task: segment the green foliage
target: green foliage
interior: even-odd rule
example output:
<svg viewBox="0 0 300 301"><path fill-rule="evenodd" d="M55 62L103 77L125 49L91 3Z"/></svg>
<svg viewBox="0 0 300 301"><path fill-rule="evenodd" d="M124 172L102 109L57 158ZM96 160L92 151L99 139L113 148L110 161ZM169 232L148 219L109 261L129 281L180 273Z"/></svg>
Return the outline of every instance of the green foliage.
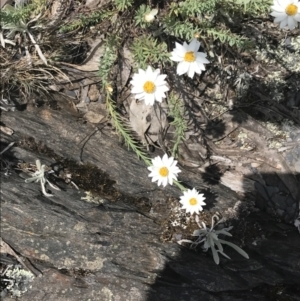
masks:
<svg viewBox="0 0 300 301"><path fill-rule="evenodd" d="M226 44L227 44L232 47L232 46L236 46L240 48L246 48L252 45L252 43L248 40L233 33L232 33L228 30L219 29L211 28L212 29L207 29L206 32L207 35L212 37L214 41L215 40L219 40L221 43Z"/></svg>
<svg viewBox="0 0 300 301"><path fill-rule="evenodd" d="M189 41L194 38L194 37L200 30L201 29L192 23L187 22L179 21L178 17L174 16L166 16L163 21L164 27L164 33Z"/></svg>
<svg viewBox="0 0 300 301"><path fill-rule="evenodd" d="M82 14L81 14L75 19L60 27L59 31L63 33L70 32L74 30L78 30L98 24L104 20L107 19L111 18L115 13L115 11L109 11L97 10L88 15Z"/></svg>
<svg viewBox="0 0 300 301"><path fill-rule="evenodd" d="M183 16L190 16L195 14L199 14L212 15L216 13L216 7L219 1L220 0L205 0L199 1L191 0L187 0L185 1L179 2L178 7L178 12Z"/></svg>
<svg viewBox="0 0 300 301"><path fill-rule="evenodd" d="M229 259L231 258L228 255L224 253L224 249L222 245L227 245L231 247L241 255L247 259L250 259L247 253L235 244L219 238L218 235L228 236L230 237L232 236L229 232L233 227L224 228L220 230L213 229L224 220L220 219L215 225L215 219L218 220L218 215L216 214L212 216L211 228L207 228L203 221L201 226L198 218L200 217L196 216L195 220L199 227L199 229L194 231L193 235L198 238L194 241L183 239L178 242L180 244L183 242L191 243L190 248L197 248L202 242L203 244L202 248L205 253L211 248L214 261L218 265L220 261L219 253L225 257Z"/></svg>
<svg viewBox="0 0 300 301"><path fill-rule="evenodd" d="M42 12L45 8L46 0L32 0L31 3L25 6L18 6L14 7L9 5L7 5L2 9L0 11L0 15L1 27L5 24L17 24L21 21L25 22L26 23L32 19L37 15Z"/></svg>
<svg viewBox="0 0 300 301"><path fill-rule="evenodd" d="M124 122L122 118L118 112L117 113L116 107L111 97L111 95L108 91L106 99L106 106L110 115L112 119L117 132L124 138L125 143L128 148L130 148L137 154L138 158L142 159L146 164L147 166L151 166L151 162L147 155L142 149L139 145L137 141L132 138L130 129L129 129L124 126Z"/></svg>
<svg viewBox="0 0 300 301"><path fill-rule="evenodd" d="M266 13L270 11L270 8L273 3L273 0L232 0L233 4L241 5L243 8L243 12L249 14L253 15L257 15L261 13Z"/></svg>
<svg viewBox="0 0 300 301"><path fill-rule="evenodd" d="M114 4L115 3L117 10L121 11L122 12L126 9L130 8L132 5L134 1L135 0L113 0Z"/></svg>
<svg viewBox="0 0 300 301"><path fill-rule="evenodd" d="M175 129L175 138L174 145L172 151L172 155L173 157L177 157L179 143L185 139L185 132L187 129L187 122L184 117L185 113L185 109L183 101L178 97L175 93L171 92L168 98L169 114L174 120L169 124L174 125Z"/></svg>
<svg viewBox="0 0 300 301"><path fill-rule="evenodd" d="M117 111L116 107L113 100L111 96L113 89L110 80L110 74L112 67L117 59L117 52L120 39L118 36L110 36L105 43L105 51L103 56L100 60L99 71L99 75L102 81L102 85L106 90L106 106L109 113L112 119L117 132L124 138L125 144L135 152L139 158L141 158L148 166L151 165L151 161L143 151L136 140L131 137L131 132L128 128L124 126L124 122L121 116Z"/></svg>
<svg viewBox="0 0 300 301"><path fill-rule="evenodd" d="M149 14L151 10L151 8L149 6L142 4L136 12L136 14L134 18L135 22L135 25L139 25L141 28L145 28L149 26L152 23L146 22L145 17L145 15Z"/></svg>
<svg viewBox="0 0 300 301"><path fill-rule="evenodd" d="M154 38L149 35L144 35L134 39L130 48L132 52L135 61L141 69L146 69L147 65L154 65L160 63L163 65L168 62L170 62L170 55L167 48L167 43L163 42L158 43L158 40Z"/></svg>
<svg viewBox="0 0 300 301"><path fill-rule="evenodd" d="M102 83L102 87L105 88L109 86L111 86L110 79L110 74L113 66L117 59L118 55L118 47L120 40L120 39L117 35L115 36L111 35L111 36L107 38L105 42L104 47L105 50L102 58L100 58L99 70L98 74L101 79Z"/></svg>
<svg viewBox="0 0 300 301"><path fill-rule="evenodd" d="M195 0L186 0L177 3L173 2L170 5L168 13L163 18L164 33L189 41L190 40L201 33L201 37L204 39L213 39L213 41L218 40L223 44L227 44L232 47L245 48L249 47L251 44L245 37L241 37L233 33L231 30L226 24L233 24L245 14L255 16L269 12L272 0L262 1L264 0L205 0L201 1Z"/></svg>

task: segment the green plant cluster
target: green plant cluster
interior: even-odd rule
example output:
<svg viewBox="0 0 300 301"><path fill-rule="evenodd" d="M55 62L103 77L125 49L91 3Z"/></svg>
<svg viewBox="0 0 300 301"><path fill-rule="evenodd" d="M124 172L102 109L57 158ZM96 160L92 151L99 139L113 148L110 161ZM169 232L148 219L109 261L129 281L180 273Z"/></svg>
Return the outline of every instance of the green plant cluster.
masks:
<svg viewBox="0 0 300 301"><path fill-rule="evenodd" d="M261 14L263 14L269 11L273 1L271 0L231 0L232 4L232 5L237 4L243 7L243 12L254 16Z"/></svg>
<svg viewBox="0 0 300 301"><path fill-rule="evenodd" d="M107 92L106 102L106 106L111 117L116 130L123 138L127 147L135 152L138 157L139 158L143 160L147 166L151 166L151 161L147 155L137 141L132 137L131 131L128 126L127 128L124 124L124 121L119 113L118 113L110 92Z"/></svg>
<svg viewBox="0 0 300 301"><path fill-rule="evenodd" d="M155 65L159 63L164 66L166 63L170 63L170 56L167 48L167 44L164 41L160 42L155 38L151 37L151 35L144 35L138 37L134 39L130 48L132 52L134 60L137 64L139 68L146 69L147 65Z"/></svg>
<svg viewBox="0 0 300 301"><path fill-rule="evenodd" d="M110 75L112 71L112 69L118 57L118 46L120 42L120 37L118 36L110 36L105 40L104 49L105 50L102 58L100 58L99 70L98 74L101 80L103 89L104 88L108 88L106 87L111 86Z"/></svg>
<svg viewBox="0 0 300 301"><path fill-rule="evenodd" d="M135 25L140 27L142 28L146 28L150 26L152 24L145 20L145 16L150 13L151 9L148 5L146 5L142 4L137 10L134 18L135 22Z"/></svg>
<svg viewBox="0 0 300 301"><path fill-rule="evenodd" d="M235 22L240 22L243 16L255 16L264 14L269 11L271 0L264 1L240 0L201 0L165 1L165 8L158 13L153 19L147 20L146 16L151 12L151 7L144 3L136 2L132 0L114 0L113 2L117 10L122 14L126 15L126 22L132 26L130 29L134 37L127 42L133 57L134 65L134 70L140 69L146 69L148 65L152 66L165 67L171 66L169 41L175 41L179 38L188 41L198 36L208 44L216 42L229 47L248 48L253 46L252 42L245 37L239 35L234 32ZM184 138L184 133L187 129L187 125L184 119L184 106L183 102L177 98L175 92L169 94L168 103L170 114L174 119L172 123L175 127L175 139L172 151L172 156L177 156L178 146ZM112 55L113 43L111 43L110 51L106 51L99 67L99 73L104 86L111 84L106 80L107 76L110 72L110 67L115 60L117 54ZM116 119L115 122L121 122L121 119ZM113 30L110 36L114 36ZM128 17L133 19L128 21ZM135 12L132 11L134 6Z"/></svg>
<svg viewBox="0 0 300 301"><path fill-rule="evenodd" d="M173 92L171 92L168 98L168 102L170 113L169 111L169 115L173 118L173 122L169 123L175 127L175 139L174 144L172 150L172 155L173 157L177 157L178 153L178 147L181 142L185 139L185 133L187 129L187 122L185 119L185 107L183 101Z"/></svg>
<svg viewBox="0 0 300 301"><path fill-rule="evenodd" d="M140 157L148 166L151 165L150 160L139 145L139 144L132 136L131 131L125 124L124 120L118 112L114 101L112 97L113 92L113 88L110 76L111 70L117 59L118 46L121 39L117 36L114 37L112 36L105 41L105 51L99 65L99 70L98 74L101 79L102 85L106 92L106 105L108 112L111 117L116 130L123 138L127 147L132 149L137 155L139 159Z"/></svg>
<svg viewBox="0 0 300 301"><path fill-rule="evenodd" d="M130 8L131 7L132 7L134 0L113 0L114 3L117 9L122 12L126 9Z"/></svg>
<svg viewBox="0 0 300 301"><path fill-rule="evenodd" d="M251 44L246 38L235 34L227 24L231 24L238 23L244 15L256 16L260 14L265 14L270 10L271 0L264 1L240 0L205 0L201 1L195 0L178 1L171 2L168 13L162 18L162 23L164 27L164 32L179 38L183 38L189 40L198 35L203 39L212 39L214 41L218 40L223 43L241 48L248 48ZM259 1L261 5L258 4Z"/></svg>
<svg viewBox="0 0 300 301"><path fill-rule="evenodd" d="M45 10L46 5L46 0L32 0L28 5L24 6L18 6L14 7L9 5L3 6L5 7L0 10L0 18L1 26L4 24L17 24L21 21L25 23L29 22L33 18L40 13Z"/></svg>
<svg viewBox="0 0 300 301"><path fill-rule="evenodd" d="M64 33L71 32L75 30L79 30L83 29L87 27L93 26L100 23L101 22L112 17L116 12L113 10L95 10L97 11L93 11L90 15L81 14L70 22L68 22L60 27L59 32Z"/></svg>

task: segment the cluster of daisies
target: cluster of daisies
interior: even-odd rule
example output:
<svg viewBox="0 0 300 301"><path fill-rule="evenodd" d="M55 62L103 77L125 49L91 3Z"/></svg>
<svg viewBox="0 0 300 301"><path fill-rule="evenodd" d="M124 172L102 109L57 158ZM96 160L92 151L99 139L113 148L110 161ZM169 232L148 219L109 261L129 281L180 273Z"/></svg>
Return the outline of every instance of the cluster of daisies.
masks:
<svg viewBox="0 0 300 301"><path fill-rule="evenodd" d="M155 101L162 102L163 98L166 98L166 93L169 89L165 80L168 75L160 74L160 69L153 70L149 65L146 70L139 69L138 73L134 74L131 83L133 87L132 92L137 100L144 100L146 105L154 105ZM195 38L188 45L185 41L182 45L176 42L176 47L171 54L171 60L178 62L177 71L178 76L186 73L192 79L195 73L199 74L206 69L203 65L210 62L206 59L206 54L198 51L200 44ZM152 160L152 166L148 167L151 172L148 177L152 177L152 182L157 182L158 186L163 185L164 187L168 184L172 185L174 180L177 181L177 176L180 170L177 166L177 161L165 154L162 158L158 156ZM205 198L193 188L192 190L189 189L184 191L180 199L181 204L183 209L192 214L194 213L198 213L203 210L202 206L206 205L204 202Z"/></svg>
<svg viewBox="0 0 300 301"><path fill-rule="evenodd" d="M155 101L161 103L166 96L165 92L170 91L166 81L167 74L161 74L159 69L153 70L149 65L146 70L139 69L138 73L134 74L131 82L132 86L132 92L137 100L144 101L146 105L154 105ZM193 78L195 74L201 74L205 69L204 64L210 63L206 58L206 54L202 52L198 52L201 43L194 39L188 44L185 42L182 44L176 43L176 46L171 53L171 60L177 62L177 75L187 74L188 77ZM297 26L300 21L300 4L299 0L274 0L271 15L275 17L274 22L280 24L280 28L287 27L292 30ZM152 177L152 182L157 182L158 186L162 185L165 186L168 184L172 185L173 181L177 181L177 176L180 170L177 166L177 161L165 154L162 158L158 156L152 160L152 166L148 167L151 172L148 177ZM204 201L205 199L202 193L200 195L194 187L192 190L188 189L183 192L183 196L179 197L182 208L191 213L198 213L203 210L202 206L206 205ZM154 20L158 10L152 10L146 17L146 21L150 22Z"/></svg>
<svg viewBox="0 0 300 301"><path fill-rule="evenodd" d="M174 180L177 181L177 176L180 170L177 166L177 161L173 157L169 157L166 153L162 158L158 156L152 159L152 166L148 167L150 171L149 177L152 177L152 182L157 182L158 186L163 185L164 187L168 184L172 185ZM183 192L183 196L180 197L180 201L183 210L184 209L191 214L195 213L199 214L198 213L203 210L203 206L207 204L204 202L205 198L203 194L199 194L195 188L191 189L188 189Z"/></svg>
<svg viewBox="0 0 300 301"><path fill-rule="evenodd" d="M166 93L169 89L165 80L167 75L161 74L159 69L153 70L149 65L146 70L139 69L137 73L134 74L131 82L132 86L132 92L137 100L144 100L146 105L154 105L154 101L162 102L163 98L166 98ZM172 51L171 56L171 60L178 62L177 71L177 75L182 75L186 73L191 78L193 78L195 73L200 74L205 70L204 64L210 63L206 58L206 54L202 52L198 52L201 43L194 39L188 45L185 41L182 45L176 42L176 48Z"/></svg>

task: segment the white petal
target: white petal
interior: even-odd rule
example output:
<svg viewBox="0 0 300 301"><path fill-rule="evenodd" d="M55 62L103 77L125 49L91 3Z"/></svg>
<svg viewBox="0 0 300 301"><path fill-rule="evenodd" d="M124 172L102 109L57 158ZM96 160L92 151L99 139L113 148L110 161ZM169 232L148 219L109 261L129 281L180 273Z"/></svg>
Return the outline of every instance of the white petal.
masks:
<svg viewBox="0 0 300 301"><path fill-rule="evenodd" d="M150 94L146 93L145 96L144 100L146 105L153 105L155 100L154 94Z"/></svg>
<svg viewBox="0 0 300 301"><path fill-rule="evenodd" d="M131 93L135 94L138 93L143 93L144 91L143 87L141 86L135 86L131 89Z"/></svg>
<svg viewBox="0 0 300 301"><path fill-rule="evenodd" d="M165 98L165 94L162 92L158 91L155 93L155 97L156 101L161 102L162 102L162 98Z"/></svg>
<svg viewBox="0 0 300 301"><path fill-rule="evenodd" d="M278 5L273 5L272 7L271 5L271 10L275 12L281 13L285 13L285 8L282 7Z"/></svg>
<svg viewBox="0 0 300 301"><path fill-rule="evenodd" d="M288 18L285 18L282 22L281 20L280 27L281 28L285 28L287 26L288 22Z"/></svg>
<svg viewBox="0 0 300 301"><path fill-rule="evenodd" d="M140 69L138 70L139 76L145 76L146 74L146 72L144 70Z"/></svg>
<svg viewBox="0 0 300 301"><path fill-rule="evenodd" d="M189 45L188 48L189 52L190 51L198 52L196 51L198 50L200 46L200 42L199 42L195 39L193 39Z"/></svg>
<svg viewBox="0 0 300 301"><path fill-rule="evenodd" d="M165 92L169 91L169 87L165 85L161 86L159 86L157 87L157 91L161 92Z"/></svg>
<svg viewBox="0 0 300 301"><path fill-rule="evenodd" d="M156 101L161 103L163 99L163 97L161 95L155 94L155 97Z"/></svg>
<svg viewBox="0 0 300 301"><path fill-rule="evenodd" d="M191 65L187 62L183 61L179 63L177 67L177 74L180 75L187 73L189 69L189 65Z"/></svg>
<svg viewBox="0 0 300 301"><path fill-rule="evenodd" d="M281 12L273 11L274 12L270 13L271 16L276 17L283 17L283 18L287 16L286 14Z"/></svg>
<svg viewBox="0 0 300 301"><path fill-rule="evenodd" d="M195 73L200 74L201 74L201 68L200 68L198 63L196 62L194 62L193 65Z"/></svg>
<svg viewBox="0 0 300 301"><path fill-rule="evenodd" d="M187 75L191 78L193 78L195 71L194 64L190 64L189 69Z"/></svg>
<svg viewBox="0 0 300 301"><path fill-rule="evenodd" d="M202 63L202 64L206 64L210 63L206 58L206 54L202 53L197 53L196 56L196 61Z"/></svg>
<svg viewBox="0 0 300 301"><path fill-rule="evenodd" d="M142 93L141 93L134 95L135 99L141 100L142 98L143 100L146 94L144 92Z"/></svg>
<svg viewBox="0 0 300 301"><path fill-rule="evenodd" d="M274 19L274 23L279 23L286 19L288 17L285 15L281 15L283 16L279 16Z"/></svg>
<svg viewBox="0 0 300 301"><path fill-rule="evenodd" d="M202 63L198 63L197 61L197 64L200 70L205 71L206 70L204 65Z"/></svg>
<svg viewBox="0 0 300 301"><path fill-rule="evenodd" d="M168 183L168 179L169 178L166 177L162 178L162 184L165 188L166 187Z"/></svg>
<svg viewBox="0 0 300 301"><path fill-rule="evenodd" d="M189 45L185 42L183 44L184 49L184 53L188 51L189 47L188 49Z"/></svg>
<svg viewBox="0 0 300 301"><path fill-rule="evenodd" d="M297 24L297 23L294 19L294 18L289 16L288 19L288 26L290 30L293 30Z"/></svg>
<svg viewBox="0 0 300 301"><path fill-rule="evenodd" d="M145 73L146 76L150 74L152 74L153 71L152 70L151 66L148 65ZM140 68L139 70L141 70Z"/></svg>
<svg viewBox="0 0 300 301"><path fill-rule="evenodd" d="M175 41L176 48L173 50L175 51L175 49L177 49L178 50L182 53L184 54L185 53L187 49L187 44L185 48L185 46L180 44L176 42Z"/></svg>
<svg viewBox="0 0 300 301"><path fill-rule="evenodd" d="M183 57L179 56L175 54L171 54L173 55L169 58L173 61L178 62L179 62L183 61Z"/></svg>

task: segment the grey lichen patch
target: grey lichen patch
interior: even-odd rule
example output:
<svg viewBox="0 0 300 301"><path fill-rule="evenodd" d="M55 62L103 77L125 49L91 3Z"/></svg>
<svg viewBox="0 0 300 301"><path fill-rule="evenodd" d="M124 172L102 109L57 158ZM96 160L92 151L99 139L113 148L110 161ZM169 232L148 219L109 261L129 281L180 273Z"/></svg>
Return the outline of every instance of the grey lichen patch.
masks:
<svg viewBox="0 0 300 301"><path fill-rule="evenodd" d="M1 276L2 276L2 278L3 282L7 283L7 285L3 291L1 293L1 297L4 297L9 292L12 296L19 297L31 288L31 282L34 280L35 276L29 271L24 270L21 266L22 265L11 265L6 268L6 269Z"/></svg>
<svg viewBox="0 0 300 301"><path fill-rule="evenodd" d="M268 74L266 80L268 84L272 89L272 98L274 101L279 102L283 100L284 98L283 87L286 83L285 80L282 79L282 72L278 71L276 71Z"/></svg>
<svg viewBox="0 0 300 301"><path fill-rule="evenodd" d="M86 224L82 222L77 222L74 227L74 229L76 232L83 233L86 231Z"/></svg>
<svg viewBox="0 0 300 301"><path fill-rule="evenodd" d="M90 203L94 203L97 204L102 205L108 202L107 200L94 193L93 193L90 191L85 191L86 196L82 197L81 196L81 200L83 200Z"/></svg>
<svg viewBox="0 0 300 301"><path fill-rule="evenodd" d="M267 43L263 49L256 47L256 56L257 60L269 66L277 66L276 70L272 71L268 69L268 74L264 80L265 84L269 87L271 92L271 96L273 100L279 102L284 100L284 92L288 83L285 79L286 71L296 74L300 72L300 37L294 37L296 38L286 39L282 40L280 44L276 46Z"/></svg>
<svg viewBox="0 0 300 301"><path fill-rule="evenodd" d="M291 39L290 47L287 46L286 40L282 40L279 46L275 47L267 43L265 49L259 49L257 46L256 53L258 59L267 63L278 65L279 61L280 65L289 70L296 73L300 71L300 55L299 57L300 49L300 38L296 37ZM288 48L292 49L292 51L289 51Z"/></svg>
<svg viewBox="0 0 300 301"><path fill-rule="evenodd" d="M255 146L248 137L246 132L240 131L237 137L238 139L238 146L239 146L241 150L251 150L256 147Z"/></svg>
<svg viewBox="0 0 300 301"><path fill-rule="evenodd" d="M234 83L234 87L236 95L239 99L243 100L248 98L246 97L249 89L251 85L252 79L253 81L253 76L249 73L244 71L237 76L235 81Z"/></svg>
<svg viewBox="0 0 300 301"><path fill-rule="evenodd" d="M212 117L221 115L222 114L227 111L227 107L220 103L221 104L213 103L212 102L211 107L208 111L207 109L207 113L211 113L211 115Z"/></svg>
<svg viewBox="0 0 300 301"><path fill-rule="evenodd" d="M285 120L274 122L269 121L265 122L265 124L266 128L271 131L274 135L273 139L269 140L268 148L272 149L280 149L289 138L290 136L290 129L293 128L294 123L290 120L284 119Z"/></svg>
<svg viewBox="0 0 300 301"><path fill-rule="evenodd" d="M296 37L291 39L291 45L296 51L300 52L300 36Z"/></svg>
<svg viewBox="0 0 300 301"><path fill-rule="evenodd" d="M84 264L84 269L87 269L93 271L102 269L103 265L103 263L107 260L103 258L98 258L93 261L85 261Z"/></svg>
<svg viewBox="0 0 300 301"><path fill-rule="evenodd" d="M109 288L105 287L103 289L102 287L101 293L103 293L104 297L103 295L103 300L108 301L112 301L113 295L112 291Z"/></svg>

